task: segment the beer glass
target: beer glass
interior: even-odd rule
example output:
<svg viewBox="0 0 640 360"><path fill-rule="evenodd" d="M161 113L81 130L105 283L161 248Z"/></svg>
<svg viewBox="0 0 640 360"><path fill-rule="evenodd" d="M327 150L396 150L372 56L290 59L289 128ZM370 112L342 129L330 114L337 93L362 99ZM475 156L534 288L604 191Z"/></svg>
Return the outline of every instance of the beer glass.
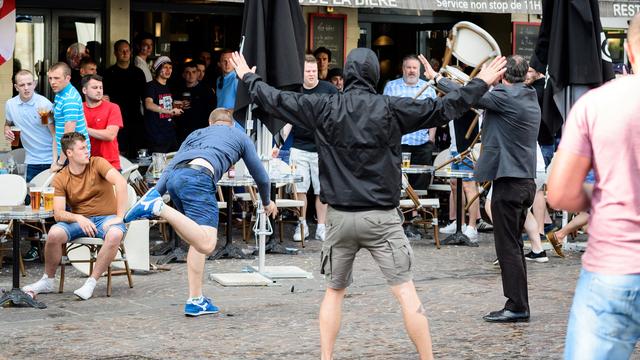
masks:
<svg viewBox="0 0 640 360"><path fill-rule="evenodd" d="M39 210L41 205L42 192L42 188L40 187L31 187L30 190L30 201L32 210Z"/></svg>
<svg viewBox="0 0 640 360"><path fill-rule="evenodd" d="M54 187L45 187L42 192L44 199L44 210L47 211L53 211Z"/></svg>
<svg viewBox="0 0 640 360"><path fill-rule="evenodd" d="M402 168L408 168L410 167L411 153L409 152L402 152Z"/></svg>

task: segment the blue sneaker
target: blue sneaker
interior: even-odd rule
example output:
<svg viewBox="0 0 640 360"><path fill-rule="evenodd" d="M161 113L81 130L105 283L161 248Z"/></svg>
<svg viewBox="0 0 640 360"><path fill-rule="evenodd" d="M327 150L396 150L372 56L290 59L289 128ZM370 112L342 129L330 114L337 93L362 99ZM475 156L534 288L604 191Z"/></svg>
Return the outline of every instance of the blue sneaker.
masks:
<svg viewBox="0 0 640 360"><path fill-rule="evenodd" d="M214 314L219 312L219 308L213 304L213 300L204 296L202 301L197 303L189 299L185 305L184 311L184 315L193 317L206 314Z"/></svg>
<svg viewBox="0 0 640 360"><path fill-rule="evenodd" d="M127 223L133 220L144 218L150 218L159 215L161 209L164 204L161 196L155 188L152 188L140 198L126 213L124 218L124 222Z"/></svg>

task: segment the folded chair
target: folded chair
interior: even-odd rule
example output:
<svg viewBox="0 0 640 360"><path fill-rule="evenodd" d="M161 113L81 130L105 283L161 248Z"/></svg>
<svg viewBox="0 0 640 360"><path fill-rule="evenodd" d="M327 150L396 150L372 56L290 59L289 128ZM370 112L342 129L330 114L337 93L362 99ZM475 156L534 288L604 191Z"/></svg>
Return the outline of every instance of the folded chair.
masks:
<svg viewBox="0 0 640 360"><path fill-rule="evenodd" d="M422 220L417 222L425 227L425 232L428 224L431 224L434 231L434 236L436 247L440 249L440 244L438 232L438 210L440 206L439 199L435 198L428 199L426 198L419 198L415 191L410 184L405 173L402 176L402 185L405 192L409 199L400 199L400 208L403 213L409 213L415 210L421 215Z"/></svg>

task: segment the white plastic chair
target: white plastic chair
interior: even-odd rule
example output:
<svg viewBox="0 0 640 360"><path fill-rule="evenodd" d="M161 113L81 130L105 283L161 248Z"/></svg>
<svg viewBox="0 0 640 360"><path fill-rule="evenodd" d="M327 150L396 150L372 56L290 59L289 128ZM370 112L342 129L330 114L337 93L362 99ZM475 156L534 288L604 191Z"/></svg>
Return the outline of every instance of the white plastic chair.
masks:
<svg viewBox="0 0 640 360"><path fill-rule="evenodd" d="M2 174L0 177L0 206L16 206L24 204L24 200L27 193L27 186L25 180L22 176L11 174ZM19 234L12 234L13 222L11 221L5 224L0 224L0 242L4 242L8 236L19 236ZM21 256L19 262L21 272L24 277L25 274L24 265ZM0 265L2 262L2 254L10 251L4 248L0 248Z"/></svg>
<svg viewBox="0 0 640 360"><path fill-rule="evenodd" d="M53 180L53 179L57 173L53 173L48 169L41 172L31 179L30 183L34 186L41 187L46 187L50 186Z"/></svg>
<svg viewBox="0 0 640 360"><path fill-rule="evenodd" d="M2 174L0 177L0 206L16 206L24 204L24 201L27 194L27 187L25 179L21 176L13 174Z"/></svg>

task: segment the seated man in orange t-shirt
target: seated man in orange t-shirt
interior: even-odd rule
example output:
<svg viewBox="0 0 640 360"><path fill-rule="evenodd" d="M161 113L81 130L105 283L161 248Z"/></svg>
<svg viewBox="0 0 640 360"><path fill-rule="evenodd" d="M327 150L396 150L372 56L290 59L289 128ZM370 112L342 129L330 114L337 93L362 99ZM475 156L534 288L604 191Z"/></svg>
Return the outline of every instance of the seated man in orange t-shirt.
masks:
<svg viewBox="0 0 640 360"><path fill-rule="evenodd" d="M108 266L115 256L126 231L123 220L128 200L127 183L120 173L101 157L89 157L85 136L77 132L65 133L61 140L61 147L69 162L53 179L54 195L54 217L57 222L49 231L45 247L45 273L40 280L23 288L25 292L44 293L53 292L56 269L61 260L62 252L62 245L71 240L81 237L98 237L104 239L104 243L99 252L92 273L83 286L73 292L80 298L86 300L91 297L98 278L106 271Z"/></svg>
<svg viewBox="0 0 640 360"><path fill-rule="evenodd" d="M86 98L83 107L86 120L88 133L90 137L91 147L91 155L103 157L117 170L121 170L119 155L119 147L117 138L118 132L123 126L123 122L121 112L118 105L109 101L103 100L103 84L102 77L96 74L84 76L81 82L82 86L82 92Z"/></svg>

